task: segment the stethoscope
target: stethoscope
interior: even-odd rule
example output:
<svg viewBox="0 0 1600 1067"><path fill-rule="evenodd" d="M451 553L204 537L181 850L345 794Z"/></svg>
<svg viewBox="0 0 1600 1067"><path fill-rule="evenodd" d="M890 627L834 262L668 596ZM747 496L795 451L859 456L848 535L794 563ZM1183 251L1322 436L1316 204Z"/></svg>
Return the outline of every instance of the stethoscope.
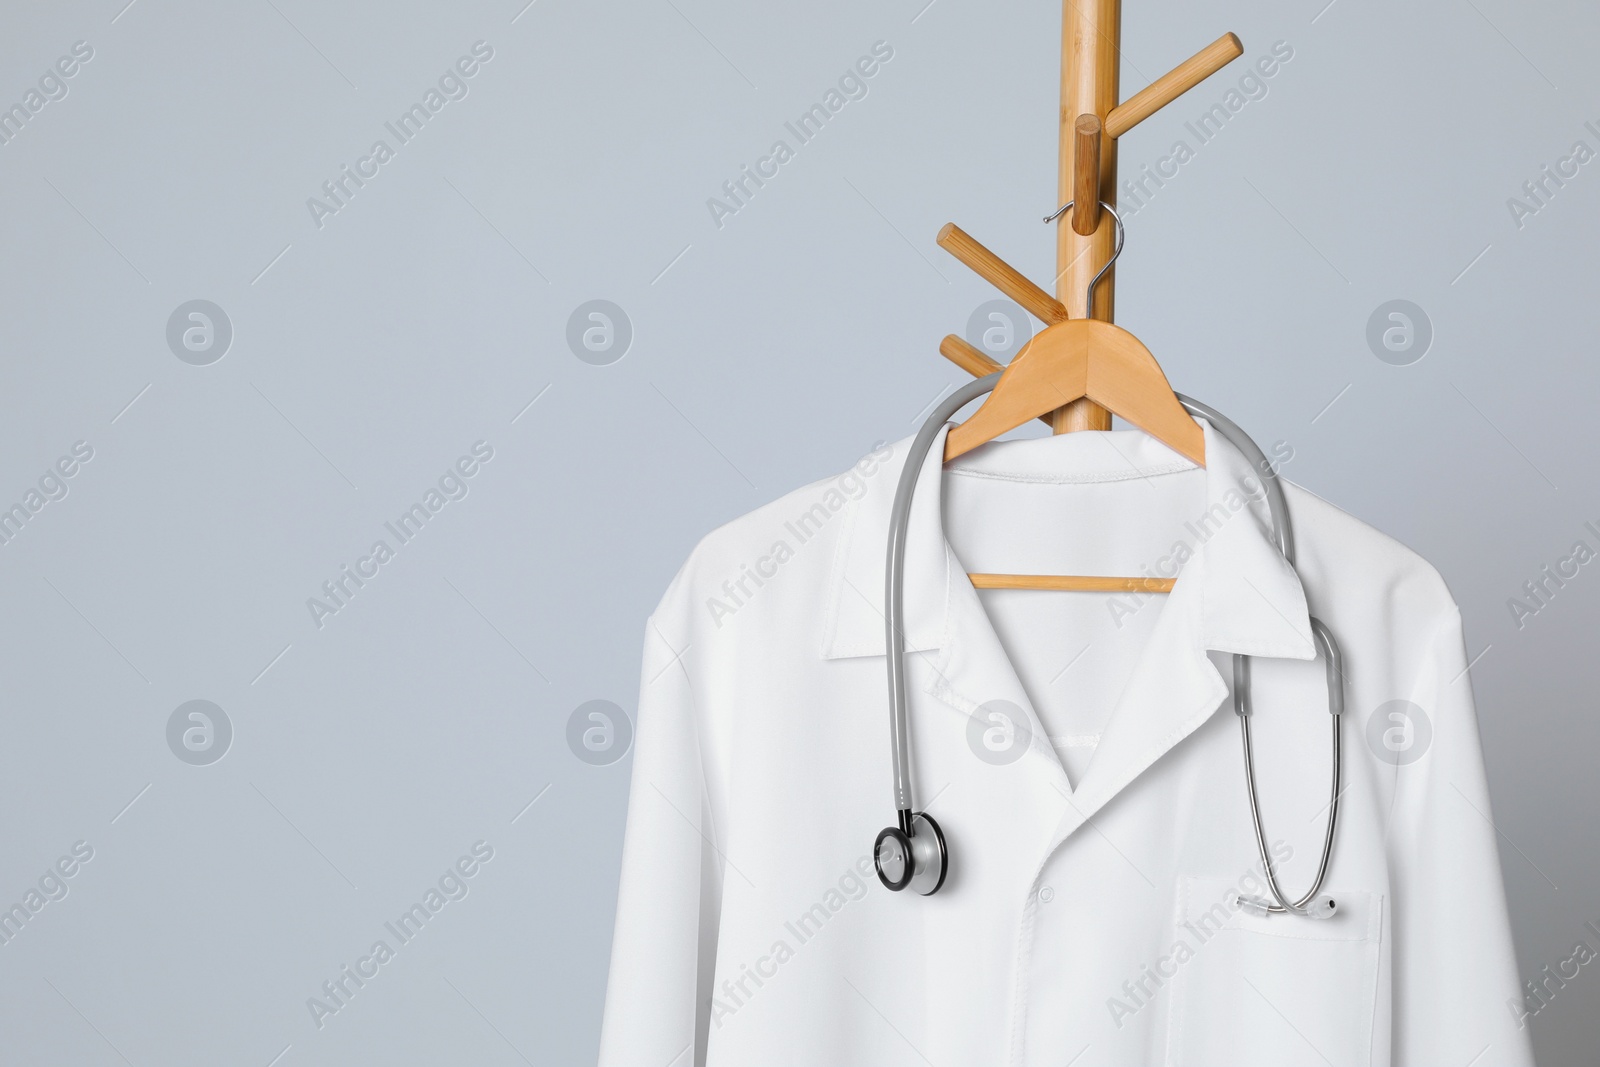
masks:
<svg viewBox="0 0 1600 1067"><path fill-rule="evenodd" d="M910 889L925 896L935 894L944 884L949 864L948 846L939 824L925 812L914 811L910 773L904 630L904 559L912 495L929 450L947 421L967 403L993 390L1001 375L997 371L956 390L932 411L912 443L896 489L889 529L886 574L886 630L894 798L898 821L878 834L873 850L879 879L891 891ZM1247 793L1262 870L1273 900L1238 895L1236 903L1253 914L1292 913L1320 919L1333 916L1337 903L1328 895L1317 896L1327 873L1336 831L1341 781L1342 652L1332 634L1321 621L1311 616L1309 625L1325 663L1328 704L1332 726L1332 783L1326 832L1315 879L1305 894L1292 902L1280 888L1263 827L1253 765L1249 657L1233 655L1233 707L1241 727ZM1262 473L1276 546L1292 568L1295 560L1293 534L1285 500L1275 470L1254 441L1237 425L1211 407L1177 393L1177 399L1191 415L1205 418ZM1118 218L1118 252L1122 244L1121 222Z"/></svg>

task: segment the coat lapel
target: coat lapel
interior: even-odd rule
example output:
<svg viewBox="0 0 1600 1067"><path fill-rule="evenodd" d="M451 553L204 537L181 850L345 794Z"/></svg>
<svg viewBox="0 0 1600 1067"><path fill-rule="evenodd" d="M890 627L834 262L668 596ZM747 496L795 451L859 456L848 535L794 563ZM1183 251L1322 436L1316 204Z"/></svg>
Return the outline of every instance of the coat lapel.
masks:
<svg viewBox="0 0 1600 1067"><path fill-rule="evenodd" d="M1204 538L1180 573L1105 728L1086 773L1064 819L1063 836L1094 815L1156 761L1210 718L1231 690L1207 653L1213 651L1264 657L1310 660L1315 656L1304 593L1294 569L1276 548L1263 486L1247 459L1202 419L1207 461L1207 516L1218 516L1214 524L1200 528Z"/></svg>

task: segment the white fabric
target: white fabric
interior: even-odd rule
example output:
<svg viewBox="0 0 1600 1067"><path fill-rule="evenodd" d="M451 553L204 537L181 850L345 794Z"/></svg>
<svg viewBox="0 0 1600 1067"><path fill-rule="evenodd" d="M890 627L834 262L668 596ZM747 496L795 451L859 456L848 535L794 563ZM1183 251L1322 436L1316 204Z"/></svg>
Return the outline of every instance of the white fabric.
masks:
<svg viewBox="0 0 1600 1067"><path fill-rule="evenodd" d="M604 1067L990 1065L1522 1065L1530 1062L1486 788L1458 611L1437 572L1412 552L1288 482L1299 573L1269 541L1267 504L1248 461L1205 424L1205 470L1137 432L1088 432L988 445L941 468L942 439L921 472L906 556L912 743L917 802L942 824L953 856L947 885L933 898L887 892L872 873L872 839L892 818L882 606L886 523L909 440L871 454L847 474L799 490L712 533L695 550L647 625L632 786L600 1061ZM1340 831L1326 888L1339 903L1332 920L1240 912L1233 894L1261 892L1226 653L1254 656L1255 738L1264 820L1287 892L1301 893L1316 869L1328 800L1330 727L1307 606L1343 643L1348 703ZM1168 574L1182 567L1167 597L973 590L966 572ZM1427 727L1389 717L1398 699L1420 708Z"/></svg>

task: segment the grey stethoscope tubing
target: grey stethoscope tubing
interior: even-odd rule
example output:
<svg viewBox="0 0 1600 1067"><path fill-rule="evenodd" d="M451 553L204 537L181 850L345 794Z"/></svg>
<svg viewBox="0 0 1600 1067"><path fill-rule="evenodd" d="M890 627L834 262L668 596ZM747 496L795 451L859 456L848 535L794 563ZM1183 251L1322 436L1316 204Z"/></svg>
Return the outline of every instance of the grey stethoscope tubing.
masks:
<svg viewBox="0 0 1600 1067"><path fill-rule="evenodd" d="M914 811L910 771L904 629L904 559L912 496L925 459L944 424L967 403L993 390L1001 375L998 371L957 389L933 410L914 440L903 467L892 509L887 553L885 609L894 800L897 811L897 824L880 832L873 850L879 878L890 890L910 889L931 896L943 885L948 868L948 850L941 828L927 813ZM1309 625L1325 662L1329 711L1332 724L1332 785L1324 843L1314 882L1304 895L1291 902L1279 886L1261 817L1253 764L1249 659L1244 655L1234 655L1233 705L1241 727L1247 794L1263 873L1273 901L1240 896L1239 906L1258 914L1290 912L1320 918L1332 915L1336 906L1331 897L1317 895L1325 879L1335 837L1341 788L1341 719L1344 708L1342 652L1328 628L1313 616ZM1294 563L1294 541L1287 506L1274 469L1259 448L1240 427L1210 407L1179 394L1177 398L1190 414L1205 418L1250 461L1263 478L1276 546L1292 567Z"/></svg>

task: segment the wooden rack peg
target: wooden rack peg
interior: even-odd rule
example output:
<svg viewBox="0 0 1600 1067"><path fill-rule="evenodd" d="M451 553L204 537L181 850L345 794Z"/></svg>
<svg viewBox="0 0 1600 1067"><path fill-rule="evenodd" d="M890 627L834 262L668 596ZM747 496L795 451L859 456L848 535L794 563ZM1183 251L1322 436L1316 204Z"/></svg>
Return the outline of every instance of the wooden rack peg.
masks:
<svg viewBox="0 0 1600 1067"><path fill-rule="evenodd" d="M1148 117L1242 54L1242 44L1236 35L1230 32L1225 34L1123 103L1112 109L1105 122L1105 131L1111 138L1118 138Z"/></svg>
<svg viewBox="0 0 1600 1067"><path fill-rule="evenodd" d="M1068 319L1068 312L1064 306L1022 274L951 222L940 230L936 243L1046 324L1052 324Z"/></svg>
<svg viewBox="0 0 1600 1067"><path fill-rule="evenodd" d="M1102 123L1096 115L1086 114L1078 117L1074 126L1073 201L1071 224L1075 232L1083 236L1092 235L1101 221L1100 202L1100 149L1102 137Z"/></svg>

